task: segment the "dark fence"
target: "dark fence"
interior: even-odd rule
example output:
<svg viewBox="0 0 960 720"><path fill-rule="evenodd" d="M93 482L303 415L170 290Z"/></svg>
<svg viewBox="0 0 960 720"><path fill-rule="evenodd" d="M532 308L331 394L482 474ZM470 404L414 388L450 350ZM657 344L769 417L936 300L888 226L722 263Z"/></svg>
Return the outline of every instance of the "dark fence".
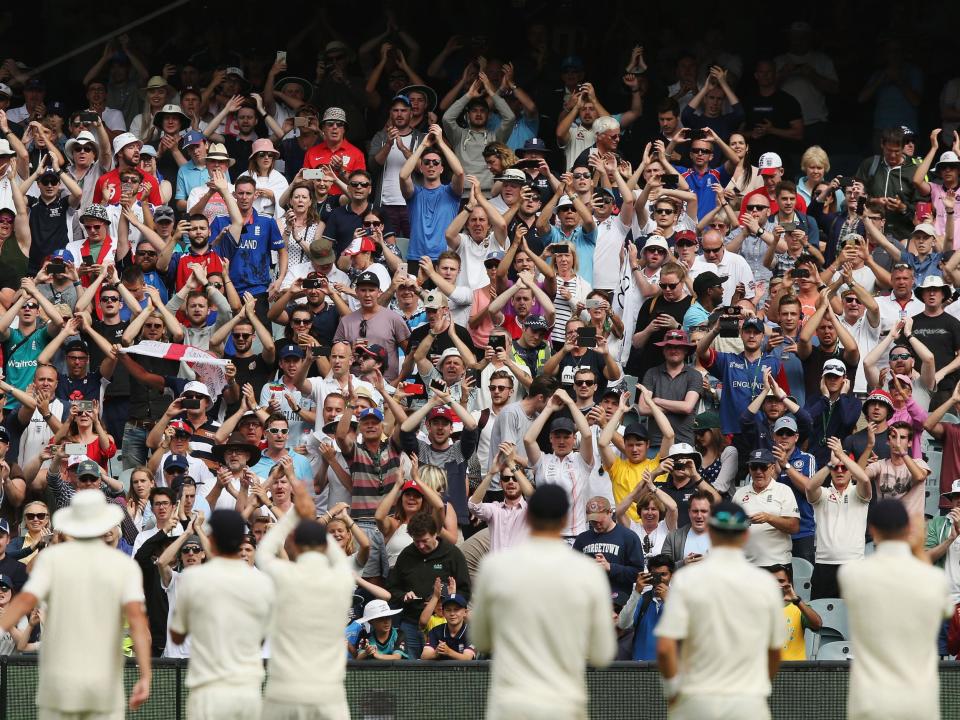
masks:
<svg viewBox="0 0 960 720"><path fill-rule="evenodd" d="M386 662L382 663L351 663L345 680L352 718L377 718L381 720L479 720L483 718L490 679L487 662L460 663ZM848 682L847 662L805 662L784 664L776 679L770 704L775 720L844 720ZM653 664L616 663L606 670L589 670L590 716L593 720L656 720L667 717L657 671ZM31 656L0 657L0 720L35 720L37 716L34 700L37 682L36 658ZM138 720L183 720L186 716L186 661L155 660L151 698L145 706L127 717ZM942 718L960 718L960 664L946 662L940 666ZM137 678L136 667L129 663L124 678L128 692Z"/></svg>

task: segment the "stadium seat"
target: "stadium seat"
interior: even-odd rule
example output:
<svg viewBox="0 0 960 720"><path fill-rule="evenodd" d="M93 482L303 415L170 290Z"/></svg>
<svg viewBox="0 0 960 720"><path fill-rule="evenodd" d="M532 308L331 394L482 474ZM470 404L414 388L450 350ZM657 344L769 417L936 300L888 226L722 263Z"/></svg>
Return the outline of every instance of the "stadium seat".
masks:
<svg viewBox="0 0 960 720"><path fill-rule="evenodd" d="M811 581L813 569L813 565L803 558L795 557L792 559L793 581L793 586L795 591L805 602L809 602L811 589Z"/></svg>
<svg viewBox="0 0 960 720"><path fill-rule="evenodd" d="M851 651L850 643L837 641L827 643L821 646L816 654L816 660L821 661L828 661L849 660L853 657Z"/></svg>
<svg viewBox="0 0 960 720"><path fill-rule="evenodd" d="M120 472L116 477L123 485L125 495L129 491L130 487L130 479L133 472L135 468L129 468Z"/></svg>
<svg viewBox="0 0 960 720"><path fill-rule="evenodd" d="M819 648L830 642L849 639L849 628L846 608L843 600L836 598L823 598L809 601L808 605L818 613L822 620L822 626L815 644L816 652L819 653Z"/></svg>
<svg viewBox="0 0 960 720"><path fill-rule="evenodd" d="M400 250L400 259L406 259L407 252L410 240L404 237L394 237L394 242Z"/></svg>
<svg viewBox="0 0 960 720"><path fill-rule="evenodd" d="M939 515L940 487L940 475L942 463L942 452L936 451L932 451L928 453L928 464L931 468L931 472L927 477L925 484L925 502L924 511L926 515L933 517Z"/></svg>

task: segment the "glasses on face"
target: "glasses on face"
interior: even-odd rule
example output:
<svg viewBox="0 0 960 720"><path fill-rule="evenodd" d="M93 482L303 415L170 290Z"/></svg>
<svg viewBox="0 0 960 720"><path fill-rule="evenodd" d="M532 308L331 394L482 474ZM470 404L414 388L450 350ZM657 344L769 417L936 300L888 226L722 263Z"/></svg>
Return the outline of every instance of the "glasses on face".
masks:
<svg viewBox="0 0 960 720"><path fill-rule="evenodd" d="M14 220L13 216L6 215L2 215L4 216L0 216L0 225L9 225L13 224Z"/></svg>
<svg viewBox="0 0 960 720"><path fill-rule="evenodd" d="M262 152L257 152L254 156L255 158L260 159L273 156L271 155L273 154L265 151L260 151Z"/></svg>
<svg viewBox="0 0 960 720"><path fill-rule="evenodd" d="M422 165L427 166L439 166L442 162L438 159L434 159L424 159L421 161Z"/></svg>
<svg viewBox="0 0 960 720"><path fill-rule="evenodd" d="M671 283L666 283L662 282L658 284L661 289L669 290L673 290L681 283L677 282Z"/></svg>
<svg viewBox="0 0 960 720"><path fill-rule="evenodd" d="M861 304L861 300L857 297L853 296L844 298L845 303L857 304Z"/></svg>
<svg viewBox="0 0 960 720"><path fill-rule="evenodd" d="M350 181L350 186L354 188L365 188L369 187L371 183L368 181Z"/></svg>
<svg viewBox="0 0 960 720"><path fill-rule="evenodd" d="M672 208L665 208L659 207L654 209L655 214L660 215L671 215L675 214L675 210Z"/></svg>
<svg viewBox="0 0 960 720"><path fill-rule="evenodd" d="M33 513L27 512L24 517L28 520L44 520L48 517L48 513L44 512Z"/></svg>
<svg viewBox="0 0 960 720"><path fill-rule="evenodd" d="M896 263L892 265L892 270L908 270L912 269L912 266L906 263Z"/></svg>
<svg viewBox="0 0 960 720"><path fill-rule="evenodd" d="M158 256L158 252L154 250L141 250L137 249L137 254L142 256L149 257L154 257Z"/></svg>
<svg viewBox="0 0 960 720"><path fill-rule="evenodd" d="M643 250L648 253L660 255L665 255L667 251L662 248L656 247L646 248Z"/></svg>
<svg viewBox="0 0 960 720"><path fill-rule="evenodd" d="M712 154L712 150L704 148L692 148L689 152L693 155L708 155Z"/></svg>
<svg viewBox="0 0 960 720"><path fill-rule="evenodd" d="M163 329L163 323L145 323L143 327L146 329L155 330Z"/></svg>
<svg viewBox="0 0 960 720"><path fill-rule="evenodd" d="M767 463L753 463L748 465L749 471L765 471L771 466Z"/></svg>
<svg viewBox="0 0 960 720"><path fill-rule="evenodd" d="M775 435L778 437L791 437L797 434L790 430L784 430L776 431Z"/></svg>
<svg viewBox="0 0 960 720"><path fill-rule="evenodd" d="M726 227L726 223L720 222L713 222L709 224L709 227L714 228L724 228Z"/></svg>
<svg viewBox="0 0 960 720"><path fill-rule="evenodd" d="M192 546L181 549L182 554L190 555L199 554L203 553L203 549L195 546Z"/></svg>
<svg viewBox="0 0 960 720"><path fill-rule="evenodd" d="M165 501L154 501L151 505L155 508L160 508L171 507L172 503L168 501L164 500Z"/></svg>
<svg viewBox="0 0 960 720"><path fill-rule="evenodd" d="M291 325L310 325L312 321L308 318L292 318L291 321Z"/></svg>
<svg viewBox="0 0 960 720"><path fill-rule="evenodd" d="M704 255L715 254L719 253L723 249L721 245L717 247L711 247L713 248L702 247Z"/></svg>
<svg viewBox="0 0 960 720"><path fill-rule="evenodd" d="M831 463L827 465L832 472L843 472L847 471L846 465L840 464Z"/></svg>
<svg viewBox="0 0 960 720"><path fill-rule="evenodd" d="M47 178L40 180L38 180L38 184L44 186L51 187L59 184L60 180L57 178Z"/></svg>
<svg viewBox="0 0 960 720"><path fill-rule="evenodd" d="M39 308L39 304L34 302L26 302L22 307L27 310L38 310Z"/></svg>
<svg viewBox="0 0 960 720"><path fill-rule="evenodd" d="M101 296L101 303L106 303L110 304L119 302L120 300L119 296Z"/></svg>
<svg viewBox="0 0 960 720"><path fill-rule="evenodd" d="M506 392L512 389L511 386L505 385L489 384L488 388L491 392L502 391Z"/></svg>
<svg viewBox="0 0 960 720"><path fill-rule="evenodd" d="M769 209L769 205L761 204L750 204L746 206L746 210L753 211L760 211Z"/></svg>
<svg viewBox="0 0 960 720"><path fill-rule="evenodd" d="M890 361L904 360L909 360L912 356L908 353L899 353L888 356Z"/></svg>
<svg viewBox="0 0 960 720"><path fill-rule="evenodd" d="M345 127L345 123L341 121L327 121L323 123L324 127L330 127L341 128Z"/></svg>
<svg viewBox="0 0 960 720"><path fill-rule="evenodd" d="M271 427L266 431L273 435L286 435L289 433L289 429L285 428Z"/></svg>
<svg viewBox="0 0 960 720"><path fill-rule="evenodd" d="M90 145L76 145L74 148L74 152L94 152L95 150L94 146Z"/></svg>
<svg viewBox="0 0 960 720"><path fill-rule="evenodd" d="M170 468L165 468L164 471L165 473L173 475L180 475L185 474L186 470L180 467L172 467Z"/></svg>
<svg viewBox="0 0 960 720"><path fill-rule="evenodd" d="M205 396L200 394L194 393L185 393L181 396L183 400L184 399L193 399L197 400L201 399L205 399Z"/></svg>
<svg viewBox="0 0 960 720"><path fill-rule="evenodd" d="M368 228L374 228L383 226L383 222L379 221L364 221L362 224L363 227Z"/></svg>
<svg viewBox="0 0 960 720"><path fill-rule="evenodd" d="M99 232L102 228L104 224L98 223L93 223L89 224L83 224L83 228L89 232Z"/></svg>
<svg viewBox="0 0 960 720"><path fill-rule="evenodd" d="M589 387L594 385L596 381L590 380L577 380L573 383L579 387Z"/></svg>
<svg viewBox="0 0 960 720"><path fill-rule="evenodd" d="M232 337L237 340L246 340L252 338L252 333L232 333Z"/></svg>
<svg viewBox="0 0 960 720"><path fill-rule="evenodd" d="M590 173L584 172L576 172L571 174L574 179L588 179L591 177Z"/></svg>

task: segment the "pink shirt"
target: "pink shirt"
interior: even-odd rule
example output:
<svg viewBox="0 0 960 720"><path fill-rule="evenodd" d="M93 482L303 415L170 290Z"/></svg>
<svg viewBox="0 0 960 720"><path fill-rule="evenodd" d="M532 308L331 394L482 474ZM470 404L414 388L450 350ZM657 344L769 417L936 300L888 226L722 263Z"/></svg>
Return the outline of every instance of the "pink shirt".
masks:
<svg viewBox="0 0 960 720"><path fill-rule="evenodd" d="M515 506L507 506L505 502L484 503L476 504L468 501L469 511L488 524L490 536L490 553L520 544L528 535L528 528L526 522L526 514L527 505L525 500L521 498Z"/></svg>

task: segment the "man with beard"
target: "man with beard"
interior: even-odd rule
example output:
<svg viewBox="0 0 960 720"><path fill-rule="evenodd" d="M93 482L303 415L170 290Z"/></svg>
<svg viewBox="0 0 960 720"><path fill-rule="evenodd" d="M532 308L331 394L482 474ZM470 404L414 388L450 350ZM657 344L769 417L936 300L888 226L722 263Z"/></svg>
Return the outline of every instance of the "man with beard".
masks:
<svg viewBox="0 0 960 720"><path fill-rule="evenodd" d="M323 141L311 148L305 155L303 168L314 169L326 164L339 175L358 170L366 170L366 164L363 152L346 139L347 118L344 110L338 107L327 107L321 121ZM340 195L343 190L335 183L330 189L330 195Z"/></svg>
<svg viewBox="0 0 960 720"><path fill-rule="evenodd" d="M215 351L224 349L228 335L233 341L233 353L223 353L223 357L232 361L237 370L235 376L230 378L223 394L227 407L226 415L232 415L238 408L242 399L241 390L248 383L254 388L260 388L272 378L276 356L274 340L269 330L258 318L250 305L246 305L242 310L217 330L210 339L210 348ZM255 334L263 347L259 354L254 354L253 349ZM252 295L246 297L252 300Z"/></svg>
<svg viewBox="0 0 960 720"><path fill-rule="evenodd" d="M142 176L140 188L137 192L137 201L147 200L151 205L156 206L163 204L159 182L155 176L139 171L142 142L132 133L122 133L113 139L113 150L116 167L111 171L104 174L97 180L93 200L97 204L119 204L121 197L121 175L124 171L137 170Z"/></svg>
<svg viewBox="0 0 960 720"><path fill-rule="evenodd" d="M178 225L177 234L187 234L190 244L188 254L173 253L174 245L170 243L158 259L157 266L159 270L168 274L168 282L174 286L176 290L180 290L192 275L192 266L201 265L207 273L223 273L223 264L220 256L210 248L211 229L207 217L202 214L194 214ZM230 224L226 231L239 236L243 220L236 201L229 191L226 179L222 172L215 172L211 181L222 195L230 213Z"/></svg>

